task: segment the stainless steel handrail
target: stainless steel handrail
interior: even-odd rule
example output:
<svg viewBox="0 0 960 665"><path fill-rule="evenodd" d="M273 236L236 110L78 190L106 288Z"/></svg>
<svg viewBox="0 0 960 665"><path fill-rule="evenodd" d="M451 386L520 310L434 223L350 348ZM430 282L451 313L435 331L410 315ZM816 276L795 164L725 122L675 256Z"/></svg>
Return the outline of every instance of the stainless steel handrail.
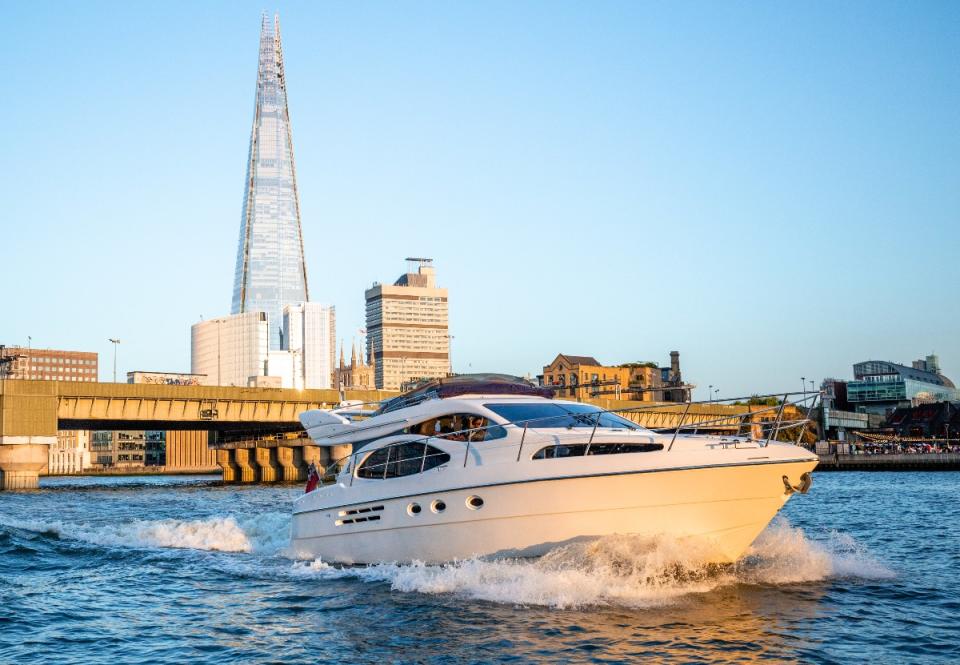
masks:
<svg viewBox="0 0 960 665"><path fill-rule="evenodd" d="M743 413L726 415L706 421L699 421L688 425L684 423L692 405L703 404L717 405L718 400L689 401L675 404L684 406L680 421L676 427L665 430L652 430L632 421L634 427L661 434L672 431L672 436L666 451L671 451L678 436L684 429L693 428L695 433L702 426L725 422L735 418L739 419L738 434L747 418L751 419L760 414L774 411L778 413L774 426L769 429L767 439L760 444L767 445L781 431L798 427L805 428L811 421L810 417L791 421L782 421L782 414L787 404L798 406L810 400L810 411L822 394L818 391L797 392L727 398L719 401L725 402L774 397L780 398L779 403L762 409L753 410ZM465 443L464 468L466 465L473 434L507 426L519 427L519 423L523 423L523 432L518 448L517 461L519 463L528 428L533 423L544 421L554 421L564 416L552 415L539 418L493 423L482 427L470 428L429 436L390 443L386 448L413 443L425 443L432 439L441 439L445 441ZM329 483L323 480L331 477L325 470L318 487L336 483L338 478L346 470L350 470L351 484L358 468L358 457L373 450L361 449L339 459L326 468L341 466ZM665 409L663 404L636 407L609 409L597 408L595 421L587 444L586 455L589 451L601 417L604 413L619 414ZM803 398L790 402L789 398L794 395L803 395ZM421 466L423 470L427 456L425 446ZM571 418L586 414L569 413ZM801 429L798 439L802 438L805 429ZM381 464L397 463L406 460L399 460L395 462L386 462ZM760 422L755 424L762 426L767 423ZM454 437L463 436L462 440Z"/></svg>

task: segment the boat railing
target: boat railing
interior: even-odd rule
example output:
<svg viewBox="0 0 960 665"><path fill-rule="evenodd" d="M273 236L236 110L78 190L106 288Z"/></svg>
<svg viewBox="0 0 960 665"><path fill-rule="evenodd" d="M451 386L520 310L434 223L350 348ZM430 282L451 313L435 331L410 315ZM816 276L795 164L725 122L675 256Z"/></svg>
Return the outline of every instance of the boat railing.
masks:
<svg viewBox="0 0 960 665"><path fill-rule="evenodd" d="M639 428L648 429L651 433L670 436L665 450L671 451L679 435L692 436L702 435L701 430L720 427L731 429L736 423L736 434L719 438L717 445L721 447L766 446L773 441L788 441L799 444L812 420L809 416L822 395L819 391L800 391L665 404L661 403L631 407L603 409L560 416L555 414L536 418L526 418L430 435L417 435L380 447L376 450L424 443L420 456L393 460L388 450L388 460L369 469L384 467L384 477L388 477L388 466L421 459L421 471L428 468L427 459L439 457L440 453L427 454L429 441L438 439L464 443L463 468L468 464L471 448L483 441L485 450L517 448L516 462L520 462L529 431L544 427L563 419L580 422L591 429L587 438L582 431L551 435L550 445L585 445L582 455L590 455L596 433L604 413L624 416ZM361 457L372 451L365 447L339 459L326 468L321 476L319 486L334 484L345 470L349 471L351 485ZM642 413L651 411L666 413L680 413L679 421L672 427L646 428L639 420ZM705 405L708 409L724 406L747 406L749 410L719 415L713 418L687 421L693 408ZM524 428L518 444L496 445L487 435L507 425ZM783 414L790 405L795 408L799 417L786 419ZM806 416L799 409L805 405Z"/></svg>

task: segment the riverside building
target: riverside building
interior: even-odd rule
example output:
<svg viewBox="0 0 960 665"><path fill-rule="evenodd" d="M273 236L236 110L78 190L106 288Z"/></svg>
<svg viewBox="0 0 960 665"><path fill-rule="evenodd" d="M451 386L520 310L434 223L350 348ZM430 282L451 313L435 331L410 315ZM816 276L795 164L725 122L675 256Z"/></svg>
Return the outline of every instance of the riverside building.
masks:
<svg viewBox="0 0 960 665"><path fill-rule="evenodd" d="M688 399L689 388L683 384L678 352L673 350L670 354L671 362L668 367L660 367L654 362L640 362L626 363L615 366L605 366L593 357L559 354L550 364L543 367L542 382L549 386L558 386L557 395L600 397L641 401L671 401L680 402Z"/></svg>
<svg viewBox="0 0 960 665"><path fill-rule="evenodd" d="M870 360L853 364L854 381L845 382L846 401L855 412L890 415L896 408L914 406L918 404L960 400L960 393L952 381L941 373L937 355L930 355L923 359L917 360L908 366L888 361Z"/></svg>
<svg viewBox="0 0 960 665"><path fill-rule="evenodd" d="M376 389L399 390L402 384L422 379L444 377L451 373L449 350L448 299L447 289L437 287L435 270L429 258L407 258L417 268L402 275L391 285L376 283L365 292L367 341L370 361L373 365Z"/></svg>
<svg viewBox="0 0 960 665"><path fill-rule="evenodd" d="M98 382L98 353L14 346L10 347L0 347L0 379L45 380L75 382ZM47 474L62 474L79 473L91 466L90 432L85 430L58 430L56 442L48 447Z"/></svg>

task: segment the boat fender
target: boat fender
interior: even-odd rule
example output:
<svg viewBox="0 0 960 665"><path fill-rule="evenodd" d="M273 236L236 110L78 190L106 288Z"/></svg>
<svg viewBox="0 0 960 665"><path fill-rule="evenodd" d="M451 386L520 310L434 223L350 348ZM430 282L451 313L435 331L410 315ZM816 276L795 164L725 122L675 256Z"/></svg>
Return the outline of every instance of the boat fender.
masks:
<svg viewBox="0 0 960 665"><path fill-rule="evenodd" d="M785 494L789 495L798 492L802 494L807 494L812 484L812 475L808 472L806 472L801 475L799 484L795 486L791 484L788 476L784 475L782 479L785 489Z"/></svg>

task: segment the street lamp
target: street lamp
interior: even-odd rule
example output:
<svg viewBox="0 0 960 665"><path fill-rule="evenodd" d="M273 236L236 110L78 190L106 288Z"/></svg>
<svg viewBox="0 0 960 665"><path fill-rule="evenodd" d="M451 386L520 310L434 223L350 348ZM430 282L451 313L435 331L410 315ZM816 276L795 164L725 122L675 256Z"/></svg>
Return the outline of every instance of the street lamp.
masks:
<svg viewBox="0 0 960 665"><path fill-rule="evenodd" d="M811 388L811 392L814 392L814 385L815 383L813 379L809 380Z"/></svg>
<svg viewBox="0 0 960 665"><path fill-rule="evenodd" d="M452 344L455 337L452 335L448 335L448 354L449 372L450 376L454 374L453 368L452 357Z"/></svg>
<svg viewBox="0 0 960 665"><path fill-rule="evenodd" d="M715 388L717 389L714 389L714 393L717 394L719 393L719 388ZM718 398L716 398L716 401L718 401Z"/></svg>
<svg viewBox="0 0 960 665"><path fill-rule="evenodd" d="M109 342L113 343L114 347L113 368L113 382L116 383L117 381L116 369L117 359L117 347L121 341L120 339L108 338Z"/></svg>
<svg viewBox="0 0 960 665"><path fill-rule="evenodd" d="M806 381L805 377L801 377L802 386L802 390L804 394L804 397L806 394Z"/></svg>
<svg viewBox="0 0 960 665"><path fill-rule="evenodd" d="M712 402L713 389L713 385L709 383L708 390L708 402Z"/></svg>

